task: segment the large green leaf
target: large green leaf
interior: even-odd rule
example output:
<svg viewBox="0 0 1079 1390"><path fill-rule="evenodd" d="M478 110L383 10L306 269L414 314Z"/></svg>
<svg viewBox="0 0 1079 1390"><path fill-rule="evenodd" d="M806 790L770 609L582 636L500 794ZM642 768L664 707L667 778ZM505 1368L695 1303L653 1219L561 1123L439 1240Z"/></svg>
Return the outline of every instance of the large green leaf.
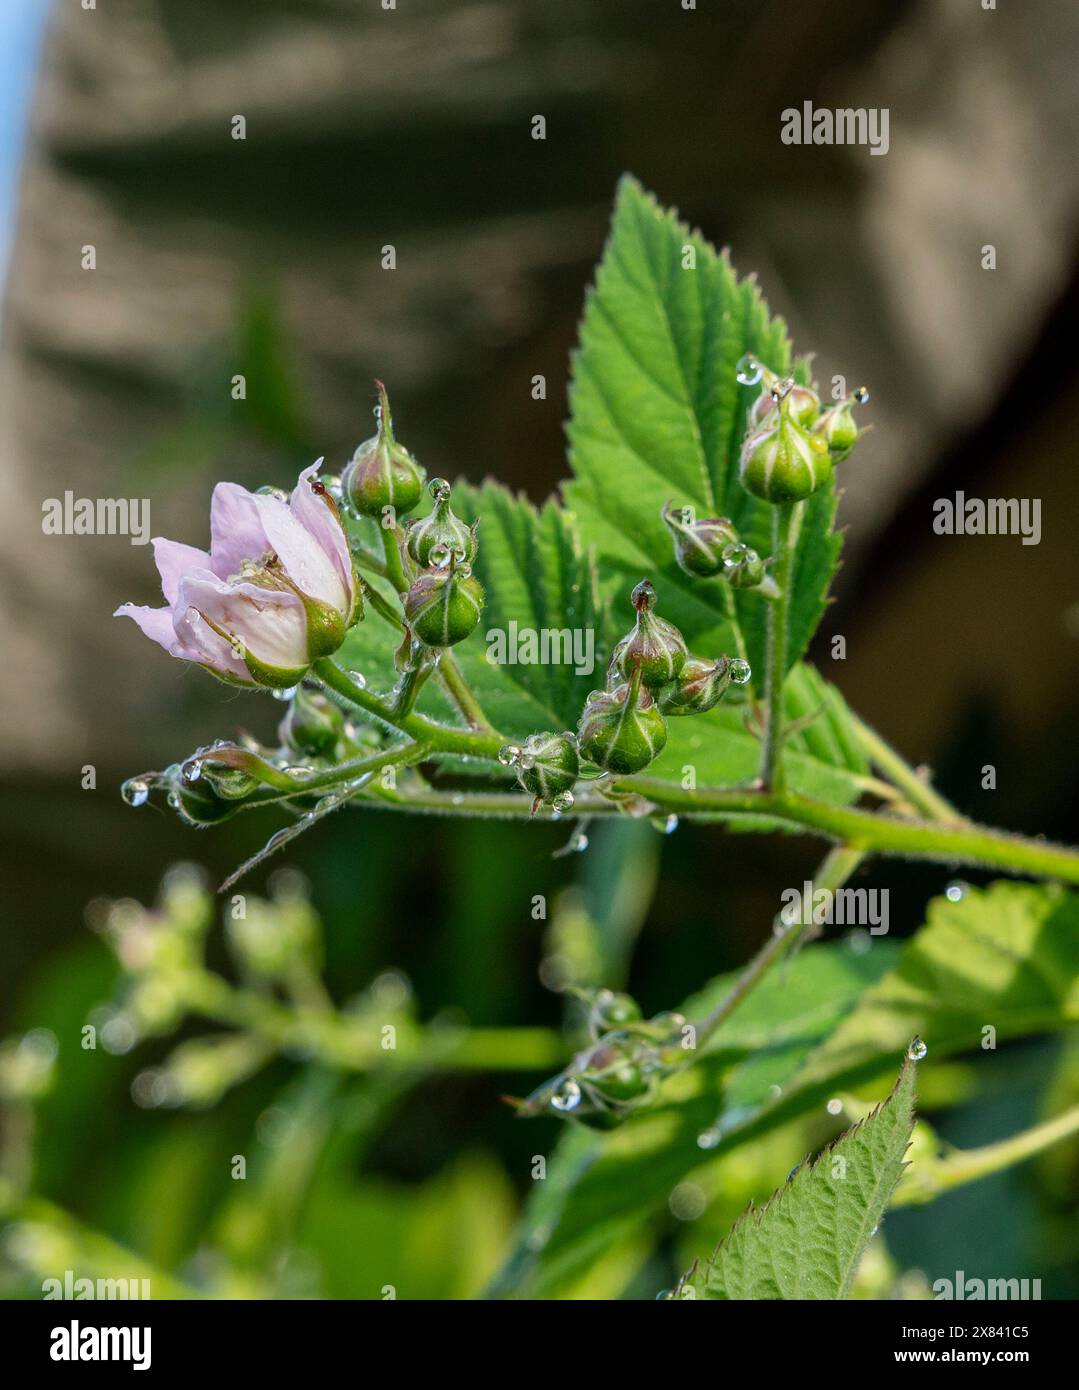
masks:
<svg viewBox="0 0 1079 1390"><path fill-rule="evenodd" d="M812 1164L802 1164L759 1212L750 1206L705 1264L694 1268L671 1296L719 1300L818 1300L846 1298L864 1248L879 1222L903 1170L914 1121L915 1063L907 1058L889 1098L825 1150Z"/></svg>
<svg viewBox="0 0 1079 1390"><path fill-rule="evenodd" d="M570 458L575 478L565 488L566 501L578 517L583 541L596 547L605 592L624 594L645 574L657 584L662 615L678 624L694 649L705 655L736 652L737 642L726 608L731 592L722 580L690 579L675 566L671 539L658 514L665 500L694 506L699 516L727 515L763 556L771 553L771 508L748 495L737 479L737 457L748 408L759 390L738 384L735 373L739 357L750 351L779 373L790 369L790 347L783 321L771 317L753 279L739 281L728 260L627 177L620 184L610 237L587 301L571 388ZM820 619L841 543L834 531L835 489L830 485L813 495L805 509L792 589L790 664L799 659ZM733 596L750 663L763 673L767 599L745 589Z"/></svg>

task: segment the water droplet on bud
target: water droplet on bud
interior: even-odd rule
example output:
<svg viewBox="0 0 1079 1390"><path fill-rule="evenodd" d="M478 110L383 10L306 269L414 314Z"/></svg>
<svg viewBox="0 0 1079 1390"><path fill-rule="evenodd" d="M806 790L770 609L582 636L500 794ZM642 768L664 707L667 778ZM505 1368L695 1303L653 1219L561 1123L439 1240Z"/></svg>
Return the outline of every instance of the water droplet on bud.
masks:
<svg viewBox="0 0 1079 1390"><path fill-rule="evenodd" d="M521 759L523 751L520 746L513 744L505 744L499 751L497 755L498 762L504 766L510 766L514 765Z"/></svg>
<svg viewBox="0 0 1079 1390"><path fill-rule="evenodd" d="M730 679L734 684L741 685L748 683L752 676L752 669L748 662L738 657L730 661L728 668Z"/></svg>
<svg viewBox="0 0 1079 1390"><path fill-rule="evenodd" d="M926 1057L928 1050L927 1045L919 1036L912 1039L906 1054L911 1061L920 1061Z"/></svg>
<svg viewBox="0 0 1079 1390"><path fill-rule="evenodd" d="M359 689L365 689L367 684L365 675L359 671L348 671L349 680Z"/></svg>
<svg viewBox="0 0 1079 1390"><path fill-rule="evenodd" d="M864 385L857 388L853 393L853 400L859 404L866 404L870 399L870 393L868 388Z"/></svg>
<svg viewBox="0 0 1079 1390"><path fill-rule="evenodd" d="M582 1096L581 1087L572 1077L563 1079L552 1095L550 1103L553 1108L564 1113L575 1109L580 1103Z"/></svg>
<svg viewBox="0 0 1079 1390"><path fill-rule="evenodd" d="M139 807L145 804L149 797L150 791L149 784L142 778L131 778L122 783L121 792L122 799L129 805L133 807Z"/></svg>
<svg viewBox="0 0 1079 1390"><path fill-rule="evenodd" d="M759 384L763 374L763 367L751 354L747 354L740 358L736 366L736 379L741 385L752 386Z"/></svg>
<svg viewBox="0 0 1079 1390"><path fill-rule="evenodd" d="M434 478L429 485L429 491L431 496L437 501L443 501L448 500L451 494L451 488L449 482L442 478Z"/></svg>
<svg viewBox="0 0 1079 1390"><path fill-rule="evenodd" d="M202 772L202 765L200 759L193 757L183 763L181 770L181 776L184 782L190 784L196 782L201 778Z"/></svg>
<svg viewBox="0 0 1079 1390"><path fill-rule="evenodd" d="M574 798L572 792L567 791L554 797L551 803L554 810L560 813L569 810L574 804Z"/></svg>
<svg viewBox="0 0 1079 1390"><path fill-rule="evenodd" d="M284 702L292 700L295 696L298 690L298 685L284 689L275 689L273 692L273 698L279 701Z"/></svg>

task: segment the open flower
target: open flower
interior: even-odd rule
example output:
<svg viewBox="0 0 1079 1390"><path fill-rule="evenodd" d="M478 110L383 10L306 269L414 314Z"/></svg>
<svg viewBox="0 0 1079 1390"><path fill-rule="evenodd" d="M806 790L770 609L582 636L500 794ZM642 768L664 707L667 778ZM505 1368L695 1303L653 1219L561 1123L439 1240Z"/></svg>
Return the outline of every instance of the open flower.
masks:
<svg viewBox="0 0 1079 1390"><path fill-rule="evenodd" d="M175 657L200 664L229 682L284 688L295 684L313 661L336 650L359 613L360 597L347 539L335 503L317 476L318 462L302 472L290 498L251 492L236 484L223 482L215 486L211 507L211 544L209 552L163 538L153 538L154 551L167 607L153 608L124 603L114 615L131 617L146 635Z"/></svg>

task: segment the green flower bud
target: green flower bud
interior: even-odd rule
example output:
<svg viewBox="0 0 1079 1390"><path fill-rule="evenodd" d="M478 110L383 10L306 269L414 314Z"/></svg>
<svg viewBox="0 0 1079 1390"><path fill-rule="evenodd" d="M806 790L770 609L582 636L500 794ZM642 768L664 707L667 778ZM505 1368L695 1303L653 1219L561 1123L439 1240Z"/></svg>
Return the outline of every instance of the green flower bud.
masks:
<svg viewBox="0 0 1079 1390"><path fill-rule="evenodd" d="M651 1083L636 1063L628 1060L621 1060L603 1071L588 1078L590 1085L606 1100L619 1104L624 1104L639 1099L650 1091Z"/></svg>
<svg viewBox="0 0 1079 1390"><path fill-rule="evenodd" d="M629 681L635 672L640 672L641 683L647 688L662 686L677 676L687 655L686 643L676 627L655 615L656 593L649 580L642 580L632 591L632 602L638 616L633 630L617 644L609 668Z"/></svg>
<svg viewBox="0 0 1079 1390"><path fill-rule="evenodd" d="M405 598L405 613L414 636L429 647L449 647L467 638L476 627L484 604L484 592L477 580L472 577L470 565L457 563L456 557L451 557L449 566L428 568L415 579Z"/></svg>
<svg viewBox="0 0 1079 1390"><path fill-rule="evenodd" d="M320 691L307 689L302 683L291 701L289 709L278 726L278 735L282 745L297 752L314 756L332 756L344 730L345 718L342 709Z"/></svg>
<svg viewBox="0 0 1079 1390"><path fill-rule="evenodd" d="M589 1027L596 1036L642 1019L642 1011L636 1000L630 995L604 989L597 992L589 1010Z"/></svg>
<svg viewBox="0 0 1079 1390"><path fill-rule="evenodd" d="M499 752L499 761L506 765L516 765L519 785L534 796L533 815L541 804L549 804L557 810L568 810L573 804L572 789L579 775L580 762L575 735L552 733L530 734L522 747L507 745Z"/></svg>
<svg viewBox="0 0 1079 1390"><path fill-rule="evenodd" d="M632 775L648 765L664 747L667 737L666 722L650 694L641 688L640 670L636 670L630 682L610 691L599 692L586 703L578 729L578 744L582 755L605 770L618 775Z"/></svg>
<svg viewBox="0 0 1079 1390"><path fill-rule="evenodd" d="M659 707L666 716L679 716L706 713L717 705L725 693L731 680L731 664L724 655L714 661L691 656L686 661L677 679L662 690L658 698Z"/></svg>
<svg viewBox="0 0 1079 1390"><path fill-rule="evenodd" d="M434 479L429 488L436 505L425 518L413 520L409 525L407 535L407 550L414 562L423 569L437 563L441 554L456 556L459 561L473 563L477 552L477 522L470 527L453 513L450 506L450 485L442 479Z"/></svg>
<svg viewBox="0 0 1079 1390"><path fill-rule="evenodd" d="M754 588L760 585L765 577L765 563L756 551L741 543L726 547L724 554L724 573L733 588Z"/></svg>
<svg viewBox="0 0 1079 1390"><path fill-rule="evenodd" d="M660 511L662 519L670 531L674 541L676 561L683 572L693 577L710 577L723 572L723 551L738 539L734 525L725 517L691 520L689 508L676 508L669 500Z"/></svg>
<svg viewBox="0 0 1079 1390"><path fill-rule="evenodd" d="M779 399L786 399L792 418L805 428L811 427L820 413L821 404L819 396L811 388L785 379L778 382L773 373L767 372L763 380L763 391L749 411L748 429L755 430L771 423Z"/></svg>
<svg viewBox="0 0 1079 1390"><path fill-rule="evenodd" d="M743 486L754 495L771 503L787 503L802 500L827 483L832 473L832 463L825 438L806 429L793 418L785 397L777 401L777 410L760 430L748 435L743 445L740 463L740 476Z"/></svg>
<svg viewBox="0 0 1079 1390"><path fill-rule="evenodd" d="M825 439L833 462L840 462L848 457L855 444L860 432L855 422L852 409L853 404L868 401L868 391L863 386L855 392L853 397L842 400L819 416L813 425L814 432Z"/></svg>
<svg viewBox="0 0 1079 1390"><path fill-rule="evenodd" d="M392 428L392 421L386 389L381 382L376 382L381 402L376 412L378 423L377 434L357 447L342 476L342 496L357 514L379 518L387 506L392 507L397 515L403 515L412 510L420 500L425 473L408 450L396 442Z"/></svg>

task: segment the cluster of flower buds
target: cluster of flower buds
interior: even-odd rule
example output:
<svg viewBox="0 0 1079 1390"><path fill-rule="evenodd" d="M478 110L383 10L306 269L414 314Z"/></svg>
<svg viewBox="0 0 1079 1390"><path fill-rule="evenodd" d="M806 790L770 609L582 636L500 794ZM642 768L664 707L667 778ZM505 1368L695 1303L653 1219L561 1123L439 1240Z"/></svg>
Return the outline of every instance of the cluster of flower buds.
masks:
<svg viewBox="0 0 1079 1390"><path fill-rule="evenodd" d="M356 515L373 519L393 533L402 571L408 585L403 604L411 635L428 648L447 648L467 638L477 626L484 602L484 593L471 568L477 554L477 523L470 527L453 513L450 504L451 486L442 478L433 479L429 488L434 504L429 514L410 523L406 534L397 521L415 508L421 499L426 474L409 451L395 439L388 397L383 383L377 382L380 400L376 410L377 434L357 447L341 478L343 501Z"/></svg>
<svg viewBox="0 0 1079 1390"><path fill-rule="evenodd" d="M762 384L761 394L750 409L746 436L741 449L739 472L742 484L752 495L772 503L792 503L805 499L829 481L835 464L848 457L859 435L851 407L869 400L866 388L859 388L852 396L824 410L816 391L795 381L793 377L780 378L749 355L739 363L737 375L742 385Z"/></svg>
<svg viewBox="0 0 1079 1390"><path fill-rule="evenodd" d="M374 731L359 730L347 720L342 710L312 682L306 680L290 691L274 692L289 705L277 728L279 745L267 748L246 734L242 744L218 740L161 772L148 772L128 779L122 786L122 798L134 808L146 804L155 792L162 794L167 803L188 825L205 826L223 821L247 807L287 795L303 794L307 784L321 773L329 773L343 759L360 753L360 737L376 738ZM314 782L311 789L314 795L319 784Z"/></svg>
<svg viewBox="0 0 1079 1390"><path fill-rule="evenodd" d="M721 657L714 662L691 655L679 629L656 614L656 592L649 580L641 580L630 596L637 616L633 629L615 645L608 670L607 688L590 694L578 727L579 754L606 771L623 777L640 771L662 751L667 739L666 716L707 713L721 700L730 683L743 684L751 677L747 662Z"/></svg>
<svg viewBox="0 0 1079 1390"><path fill-rule="evenodd" d="M686 1061L682 1033L687 1021L681 1015L667 1012L645 1021L638 1003L630 995L605 990L573 991L586 1007L590 1043L578 1052L566 1068L516 1104L517 1114L524 1117L550 1113L578 1120L590 1127L606 1129L616 1126L632 1112L649 1104L661 1079Z"/></svg>

